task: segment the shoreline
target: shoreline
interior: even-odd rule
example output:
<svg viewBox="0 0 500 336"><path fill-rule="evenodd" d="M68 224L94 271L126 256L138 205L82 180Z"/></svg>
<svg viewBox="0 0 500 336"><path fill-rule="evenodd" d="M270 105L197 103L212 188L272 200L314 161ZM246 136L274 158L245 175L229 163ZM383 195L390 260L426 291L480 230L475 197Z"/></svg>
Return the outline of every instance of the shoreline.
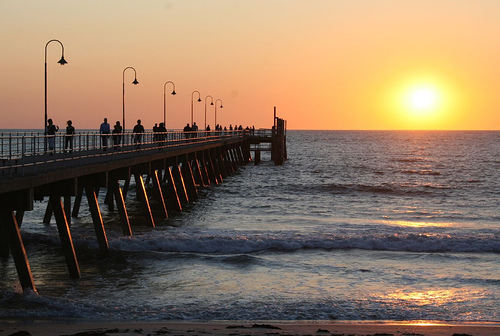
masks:
<svg viewBox="0 0 500 336"><path fill-rule="evenodd" d="M158 321L113 321L48 318L32 319L0 319L0 335L31 335L58 336L65 335L69 336L112 335L117 336L150 335L245 335L310 335L397 336L500 336L500 323L494 322L457 322L449 323L437 321L197 321L175 320L162 322Z"/></svg>

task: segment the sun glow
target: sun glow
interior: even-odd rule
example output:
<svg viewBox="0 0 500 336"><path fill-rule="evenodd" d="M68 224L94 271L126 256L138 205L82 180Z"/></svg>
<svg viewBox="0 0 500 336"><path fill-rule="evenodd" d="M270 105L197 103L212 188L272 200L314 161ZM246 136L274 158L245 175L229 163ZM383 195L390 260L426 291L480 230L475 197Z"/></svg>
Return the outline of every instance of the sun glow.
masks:
<svg viewBox="0 0 500 336"><path fill-rule="evenodd" d="M426 115L435 113L439 112L441 106L442 94L439 89L434 86L427 84L422 84L410 87L405 94L404 99L404 103L406 108L410 113L418 115Z"/></svg>
<svg viewBox="0 0 500 336"><path fill-rule="evenodd" d="M399 79L394 81L387 86L387 90L381 101L383 105L387 110L386 119L396 129L446 129L453 125L460 116L460 109L457 110L457 88L448 78L435 74L422 74L408 73L399 75Z"/></svg>

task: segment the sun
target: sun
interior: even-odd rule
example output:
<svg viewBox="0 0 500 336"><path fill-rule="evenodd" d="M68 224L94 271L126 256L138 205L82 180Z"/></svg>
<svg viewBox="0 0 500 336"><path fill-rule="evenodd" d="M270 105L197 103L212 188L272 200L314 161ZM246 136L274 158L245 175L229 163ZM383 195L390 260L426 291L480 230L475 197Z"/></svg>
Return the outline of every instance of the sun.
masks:
<svg viewBox="0 0 500 336"><path fill-rule="evenodd" d="M426 115L430 115L439 112L441 104L442 98L442 94L439 89L435 86L428 84L418 84L420 85L415 85L408 88L404 96L404 103L406 110L412 114L421 116Z"/></svg>
<svg viewBox="0 0 500 336"><path fill-rule="evenodd" d="M438 94L435 89L425 87L423 88L418 88L414 90L414 91L410 93L410 103L413 108L417 110L424 110L432 108L436 106L438 99Z"/></svg>
<svg viewBox="0 0 500 336"><path fill-rule="evenodd" d="M459 91L455 85L446 77L441 75L436 70L436 74L428 73L402 73L397 76L394 81L388 82L388 85L380 96L380 102L385 111L385 121L395 129L449 129L459 115L458 104L460 100L457 94Z"/></svg>

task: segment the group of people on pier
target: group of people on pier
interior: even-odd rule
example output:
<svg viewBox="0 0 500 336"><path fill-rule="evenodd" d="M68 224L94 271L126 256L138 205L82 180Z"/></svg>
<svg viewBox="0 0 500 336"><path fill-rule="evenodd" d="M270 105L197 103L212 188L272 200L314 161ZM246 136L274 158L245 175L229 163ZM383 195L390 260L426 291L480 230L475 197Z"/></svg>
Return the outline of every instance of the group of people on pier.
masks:
<svg viewBox="0 0 500 336"><path fill-rule="evenodd" d="M123 128L118 120L112 128L105 117L99 128L99 132L101 140L101 147L105 152L109 147L108 143L110 136L112 140L112 148L118 151L122 142ZM55 134L59 131L59 127L53 123L53 119L48 119L45 131L45 135L47 135L47 141L49 152L52 155L55 149ZM66 122L66 128L64 146L64 153L72 153L73 149L73 139L76 132L71 119ZM241 131L245 130L253 133L255 127L251 128L247 126L244 130L242 125L239 126L230 124L228 128L224 126L217 124L215 128L215 135L231 134L235 131ZM139 150L143 139L143 134L145 130L139 119L133 129L132 134L132 141ZM166 138L166 134L167 130L164 123L160 122L155 124L152 129L154 133L153 138L154 141L163 142ZM188 122L183 129L184 135L186 139L191 138L197 138L199 130L195 121L191 127ZM204 131L208 132L212 131L209 124Z"/></svg>
<svg viewBox="0 0 500 336"><path fill-rule="evenodd" d="M217 124L215 128L215 135L219 135L230 134L234 131L241 131L245 130L251 132L252 134L255 129L254 125L251 129L248 125L244 130L242 125L237 126L236 124L233 129L232 123L229 126L229 130L225 125L223 128L221 124ZM198 127L194 121L191 127L188 122L183 129L183 131L186 139L189 138L197 137L198 133ZM210 125L207 125L205 131L210 132L212 131Z"/></svg>
<svg viewBox="0 0 500 336"><path fill-rule="evenodd" d="M121 122L117 120L112 131L108 122L106 117L103 122L100 126L99 132L101 135L101 145L104 151L106 151L108 147L108 139L111 133L113 144L113 150L119 150L122 138L123 129L120 123ZM145 131L140 119L138 119L136 124L133 129L132 139L137 148L140 149L143 134ZM157 125L154 126L158 129ZM164 123L161 123L160 128L162 124ZM163 129L165 128L163 125Z"/></svg>

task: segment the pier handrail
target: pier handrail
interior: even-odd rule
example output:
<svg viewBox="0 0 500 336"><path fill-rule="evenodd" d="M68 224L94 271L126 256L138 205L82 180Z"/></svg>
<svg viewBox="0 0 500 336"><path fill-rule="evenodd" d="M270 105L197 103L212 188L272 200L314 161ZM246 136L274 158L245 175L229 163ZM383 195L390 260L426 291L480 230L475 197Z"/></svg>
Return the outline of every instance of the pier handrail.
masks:
<svg viewBox="0 0 500 336"><path fill-rule="evenodd" d="M143 154L147 152L164 150L168 148L196 144L201 144L242 137L250 132L246 130L235 130L219 131L192 131L188 132L182 131L150 132L140 133L141 137L139 142L135 141L137 134L130 132L120 133L120 144L115 147L113 141L114 134L101 134L95 131L88 131L78 132L73 135L67 135L63 133L50 136L39 132L18 132L0 133L0 177L7 175L11 177L15 175L24 175L26 167L31 167L33 173L61 168L67 162L93 157L112 157L116 155L127 155ZM45 141L54 138L54 148L45 150ZM68 137L72 138L73 148L64 148ZM107 148L103 147L101 141L103 136L107 136Z"/></svg>

